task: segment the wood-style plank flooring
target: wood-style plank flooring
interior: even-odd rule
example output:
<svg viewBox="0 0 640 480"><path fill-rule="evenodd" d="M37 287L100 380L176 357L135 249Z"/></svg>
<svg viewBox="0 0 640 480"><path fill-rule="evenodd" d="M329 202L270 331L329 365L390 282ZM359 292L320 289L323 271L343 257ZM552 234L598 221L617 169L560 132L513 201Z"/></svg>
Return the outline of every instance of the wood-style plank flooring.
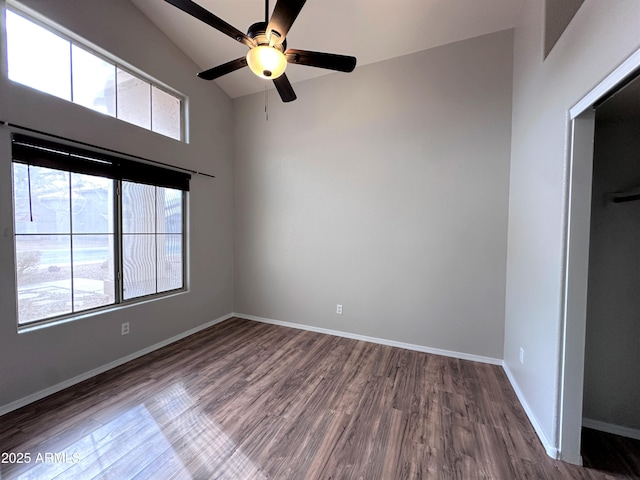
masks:
<svg viewBox="0 0 640 480"><path fill-rule="evenodd" d="M547 457L503 372L499 367L233 318L0 418L0 452L30 454L30 463L0 465L0 479L220 479L240 480L387 479L606 479L631 478L611 468L597 469L572 466Z"/></svg>

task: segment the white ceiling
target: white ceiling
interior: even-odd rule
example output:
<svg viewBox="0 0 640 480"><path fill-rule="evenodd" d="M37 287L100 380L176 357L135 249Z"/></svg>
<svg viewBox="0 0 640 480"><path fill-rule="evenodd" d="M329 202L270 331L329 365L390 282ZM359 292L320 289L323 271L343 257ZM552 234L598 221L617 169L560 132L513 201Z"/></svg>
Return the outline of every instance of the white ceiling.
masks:
<svg viewBox="0 0 640 480"><path fill-rule="evenodd" d="M524 0L308 0L287 36L287 45L293 48L357 56L359 66L510 28L514 26ZM246 47L162 0L130 0L203 70L246 55ZM264 2L260 0L195 0L202 6L244 33L252 23L264 20ZM247 67L216 80L219 86L232 98L264 90L264 81L254 76ZM300 65L289 65L286 73L292 83L327 74L348 75ZM276 0L270 0L271 11Z"/></svg>

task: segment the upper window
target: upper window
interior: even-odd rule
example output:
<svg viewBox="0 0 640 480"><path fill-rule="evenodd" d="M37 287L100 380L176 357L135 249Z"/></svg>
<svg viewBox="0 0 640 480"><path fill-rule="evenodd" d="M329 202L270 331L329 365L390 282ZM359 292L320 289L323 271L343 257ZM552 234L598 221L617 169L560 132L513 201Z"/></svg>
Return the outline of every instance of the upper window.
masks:
<svg viewBox="0 0 640 480"><path fill-rule="evenodd" d="M188 174L36 138L14 134L12 143L13 165L13 185L18 321L22 325L68 317L78 313L185 289L185 193L190 185Z"/></svg>
<svg viewBox="0 0 640 480"><path fill-rule="evenodd" d="M130 72L115 59L106 59L75 40L70 40L60 34L42 26L14 11L6 9L6 20L8 73L9 79L22 84L178 140L183 139L183 100L178 94L170 92L150 79Z"/></svg>

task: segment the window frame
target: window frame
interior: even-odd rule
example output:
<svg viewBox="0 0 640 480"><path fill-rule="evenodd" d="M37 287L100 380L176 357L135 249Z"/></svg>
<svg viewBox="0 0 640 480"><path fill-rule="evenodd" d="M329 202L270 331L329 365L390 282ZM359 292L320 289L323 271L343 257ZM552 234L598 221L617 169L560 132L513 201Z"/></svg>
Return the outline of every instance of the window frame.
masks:
<svg viewBox="0 0 640 480"><path fill-rule="evenodd" d="M11 151L13 233L15 292L16 298L16 322L19 333L76 320L90 316L125 307L188 292L188 263L189 259L188 248L188 218L189 182L191 175L179 168L157 162L145 161L122 154L110 151L106 153L99 148L70 141L52 141L43 135L29 133L27 136L21 132L12 131L11 135L12 153ZM14 164L38 166L66 173L81 173L109 179L113 186L113 228L114 298L113 303L24 322L20 322L18 293L19 289L17 255L17 237L30 234L17 233L15 221L16 209L16 193L14 183ZM124 182L149 185L155 188L170 188L181 191L181 263L182 287L158 292L158 271L157 244L155 258L156 292L126 299L124 291L124 258L123 241L124 237L123 214L123 190L122 186ZM76 167L59 168L55 166L26 160L22 154L18 160L14 154L15 145L28 140L45 148L57 148L61 151L67 150L78 156L86 154L99 161L104 158L114 162L119 161L135 167L130 174L109 176L81 171ZM186 186L176 188L149 181L138 181L144 170L157 173L159 168L172 176L177 175L186 179ZM158 237L157 214L157 209L154 213L154 237ZM71 260L71 289L73 293L73 260ZM73 237L74 233L70 225L70 232L58 234ZM70 252L73 259L73 243L70 244ZM75 307L72 293L71 308ZM124 177L135 176L137 181ZM74 211L69 210L70 221ZM153 203L157 207L157 196Z"/></svg>
<svg viewBox="0 0 640 480"><path fill-rule="evenodd" d="M187 113L188 109L188 97L182 93L139 69L102 48L50 20L46 17L30 8L11 0L7 0L3 13L6 19L6 12L10 11L18 15L70 43L69 54L71 75L70 80L70 100L59 98L100 114L116 119L123 122L183 143L188 143ZM96 110L74 101L73 74L73 45L114 66L114 92L115 114L111 115ZM117 73L118 69L149 84L149 104L150 124L149 129L118 117L117 96ZM179 118L179 139L154 130L153 129L153 86L180 101ZM7 79L12 82L48 95L54 95L10 79L7 72ZM5 48L8 68L8 35L6 34Z"/></svg>

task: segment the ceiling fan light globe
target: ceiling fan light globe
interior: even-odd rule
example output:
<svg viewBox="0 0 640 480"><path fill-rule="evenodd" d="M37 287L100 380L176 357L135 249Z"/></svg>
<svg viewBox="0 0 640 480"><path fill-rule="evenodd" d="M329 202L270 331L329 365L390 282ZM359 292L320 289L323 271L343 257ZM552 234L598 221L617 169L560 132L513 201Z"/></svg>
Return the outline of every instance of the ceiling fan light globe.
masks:
<svg viewBox="0 0 640 480"><path fill-rule="evenodd" d="M287 65L287 61L285 56L281 51L267 45L260 45L249 50L246 57L248 66L254 74L263 79L275 79L281 76L284 72Z"/></svg>

